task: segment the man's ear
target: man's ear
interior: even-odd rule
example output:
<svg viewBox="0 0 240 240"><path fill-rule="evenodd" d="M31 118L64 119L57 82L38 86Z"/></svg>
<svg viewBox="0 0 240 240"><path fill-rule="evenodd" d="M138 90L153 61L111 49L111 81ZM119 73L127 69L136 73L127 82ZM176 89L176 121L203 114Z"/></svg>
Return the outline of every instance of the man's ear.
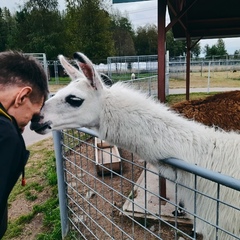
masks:
<svg viewBox="0 0 240 240"><path fill-rule="evenodd" d="M27 87L23 87L19 92L16 97L15 101L15 105L18 107L20 105L24 104L25 101L28 96L29 98L30 93L31 95L32 89L30 86L25 86Z"/></svg>

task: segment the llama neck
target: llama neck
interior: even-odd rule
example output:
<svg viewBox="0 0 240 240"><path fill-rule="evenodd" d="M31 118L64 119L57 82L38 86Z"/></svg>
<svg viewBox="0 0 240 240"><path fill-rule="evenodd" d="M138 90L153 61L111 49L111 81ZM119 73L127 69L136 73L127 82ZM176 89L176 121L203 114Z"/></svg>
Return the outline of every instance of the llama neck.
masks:
<svg viewBox="0 0 240 240"><path fill-rule="evenodd" d="M129 150L132 152L136 153L142 158L151 162L170 157L173 157L183 159L188 159L197 157L203 153L209 143L205 136L207 136L206 129L203 125L189 121L179 116L171 111L164 105L156 102L151 99L147 99L144 95L130 89L125 88L121 85L118 84L107 91L106 92L102 100L103 110L100 116L100 127L99 131L100 137L118 146Z"/></svg>

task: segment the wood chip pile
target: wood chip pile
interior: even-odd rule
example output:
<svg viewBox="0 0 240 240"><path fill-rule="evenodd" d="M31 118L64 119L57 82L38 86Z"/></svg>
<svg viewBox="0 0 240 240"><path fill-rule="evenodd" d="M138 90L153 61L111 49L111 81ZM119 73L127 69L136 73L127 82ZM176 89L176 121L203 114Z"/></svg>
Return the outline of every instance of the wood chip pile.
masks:
<svg viewBox="0 0 240 240"><path fill-rule="evenodd" d="M211 126L215 126L225 130L226 131L240 131L240 91L231 91L229 92L219 93L215 95L208 97L204 99L185 101L180 102L173 105L172 109L190 119L193 119L206 125Z"/></svg>

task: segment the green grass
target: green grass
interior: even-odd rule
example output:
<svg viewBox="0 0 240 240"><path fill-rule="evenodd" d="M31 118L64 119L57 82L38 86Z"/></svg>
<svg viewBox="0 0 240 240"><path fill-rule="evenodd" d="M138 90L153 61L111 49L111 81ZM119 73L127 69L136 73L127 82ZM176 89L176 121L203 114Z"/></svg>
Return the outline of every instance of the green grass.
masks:
<svg viewBox="0 0 240 240"><path fill-rule="evenodd" d="M48 230L44 233L40 233L37 238L37 240L42 240L61 239L61 228L60 215L59 202L57 197L56 197L58 192L57 187L57 183L56 164L55 157L51 156L46 163L47 165L45 175L48 182L48 185L52 187L52 197L47 200L44 204L39 206L35 206L35 208L38 212L42 212L44 215L43 223L45 227L47 227Z"/></svg>
<svg viewBox="0 0 240 240"><path fill-rule="evenodd" d="M184 94L174 94L172 95L168 95L166 98L166 103L169 105L171 105L178 102L185 101L186 99L186 95ZM191 101L192 100L197 99L203 98L201 99L208 97L208 96L216 94L216 92L212 92L208 93L190 93L189 97Z"/></svg>
<svg viewBox="0 0 240 240"><path fill-rule="evenodd" d="M34 182L32 183L27 185L26 189L24 189L24 194L26 199L30 201L33 201L37 199L38 198L37 194L43 191L44 187L44 186L39 184L39 183Z"/></svg>
<svg viewBox="0 0 240 240"><path fill-rule="evenodd" d="M113 82L122 81L126 81L131 79L131 72L126 73L128 72L120 74L114 73L112 73L111 77L113 81ZM153 74L155 73L135 73L136 77L139 78L144 78L154 76L152 75L157 75L157 73Z"/></svg>
<svg viewBox="0 0 240 240"><path fill-rule="evenodd" d="M38 198L36 194L34 194L30 191L26 191L25 194L25 198L30 201L33 201L37 199Z"/></svg>
<svg viewBox="0 0 240 240"><path fill-rule="evenodd" d="M37 240L42 239L46 240L61 239L61 230L60 215L60 211L58 205L58 199L55 197L56 198L52 197L42 204L36 205L33 208L32 212L26 215L24 215L20 217L16 220L14 221L9 223L8 229L6 234L3 239L4 240L11 239L22 234L25 224L31 223L30 222L37 214L42 213L44 216L43 224L46 228L46 232L38 234L36 238Z"/></svg>
<svg viewBox="0 0 240 240"><path fill-rule="evenodd" d="M61 239L61 230L60 215L59 204L57 196L58 191L57 188L57 178L55 160L54 154L53 150L49 151L48 150L44 151L40 150L41 160L37 162L26 168L27 182L30 177L39 177L42 179L42 183L35 182L27 183L25 187L20 186L20 184L16 184L13 190L9 199L9 204L14 204L14 200L19 196L23 195L27 201L31 202L37 199L39 194L46 188L50 189L49 197L46 201L39 204L34 205L31 212L28 213L19 217L13 221L10 221L8 225L8 229L3 239L4 240L8 240L20 235L23 233L25 225L31 222L39 213L43 214L43 227L44 231L37 235L36 239L38 240L42 239L46 240ZM36 144L31 147L32 152L31 154L33 158L35 154L40 152L36 150L44 143L42 140L41 144ZM40 172L39 168L44 170Z"/></svg>
<svg viewBox="0 0 240 240"><path fill-rule="evenodd" d="M58 200L57 198L50 198L44 205L36 207L37 211L42 212L44 215L43 225L48 229L46 232L39 233L36 239L39 240L45 240L62 239L61 232L60 212Z"/></svg>
<svg viewBox="0 0 240 240"><path fill-rule="evenodd" d="M59 76L58 81L54 78L50 78L49 83L51 85L56 84L56 83L61 85L65 85L69 83L70 83L71 79L68 77L60 77Z"/></svg>

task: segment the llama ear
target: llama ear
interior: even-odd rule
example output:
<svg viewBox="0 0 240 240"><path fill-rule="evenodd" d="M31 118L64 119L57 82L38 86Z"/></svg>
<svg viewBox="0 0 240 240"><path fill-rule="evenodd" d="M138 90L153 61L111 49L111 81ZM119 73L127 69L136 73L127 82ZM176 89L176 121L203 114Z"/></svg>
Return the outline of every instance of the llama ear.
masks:
<svg viewBox="0 0 240 240"><path fill-rule="evenodd" d="M89 81L92 87L98 90L103 88L104 87L99 74L96 70L93 64L83 53L77 52L73 54L73 56L76 61L79 68L80 69L81 69Z"/></svg>
<svg viewBox="0 0 240 240"><path fill-rule="evenodd" d="M63 55L59 55L58 57L59 59L61 64L65 70L72 80L75 80L81 78L85 78L85 76L82 71L80 71L69 63L65 58Z"/></svg>

